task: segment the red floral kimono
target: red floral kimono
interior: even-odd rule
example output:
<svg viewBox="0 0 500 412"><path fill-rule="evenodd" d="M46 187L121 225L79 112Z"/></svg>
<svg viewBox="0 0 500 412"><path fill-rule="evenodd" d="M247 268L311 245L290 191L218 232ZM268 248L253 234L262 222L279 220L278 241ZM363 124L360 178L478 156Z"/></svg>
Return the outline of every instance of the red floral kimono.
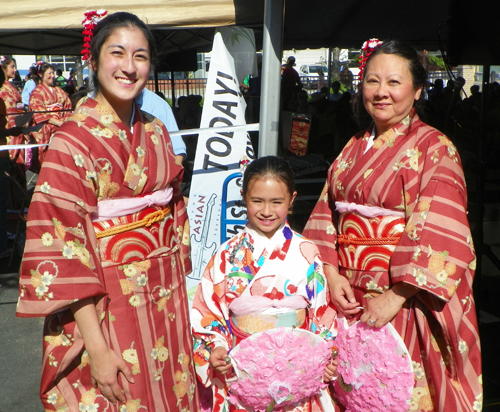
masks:
<svg viewBox="0 0 500 412"><path fill-rule="evenodd" d="M199 407L193 364L185 276L190 270L187 215L179 187L182 175L182 166L176 163L168 133L161 122L136 109L132 132L122 123L113 110L88 98L55 135L38 180L38 184L30 207L26 247L21 270L18 316L45 316L41 397L46 411L97 412L126 411L197 411ZM103 334L111 348L124 359L134 375L134 384L119 376L127 401L126 405L115 407L91 385L89 357L69 306L75 299L94 298ZM98 232L140 220L146 215L164 208L153 205L137 213L99 222L92 220L100 202L108 199L135 198L163 189L169 184L175 192L165 216L152 224L97 239Z"/></svg>
<svg viewBox="0 0 500 412"><path fill-rule="evenodd" d="M407 301L392 323L405 342L413 361L415 385L409 411L480 411L482 406L482 382L480 345L472 287L476 259L467 217L466 188L462 169L456 149L449 139L437 130L421 122L417 115L412 114L374 141L373 147L367 149L371 131L358 134L350 140L329 170L327 183L303 234L317 243L324 262L340 268L340 273L348 279L358 302L365 306L367 300L383 292L397 282L405 282L422 290ZM340 235L346 236L346 232L356 237L373 238L377 218L354 221L346 224L335 210L335 201L382 208L394 212L402 212L401 236L392 253L388 270L377 268L385 252L378 246L365 247L336 245ZM389 238L394 227L387 226L388 232L377 234Z"/></svg>
<svg viewBox="0 0 500 412"><path fill-rule="evenodd" d="M32 138L38 143L49 143L52 135L58 130L57 126L48 123L49 118L53 118L65 121L70 117L72 107L71 102L67 94L60 87L49 87L40 82L35 88L30 96L30 110L36 112L45 112L43 113L34 113L33 120L33 125L39 124L43 122L46 122L40 131L31 133ZM48 146L43 148L38 148L40 166L42 165Z"/></svg>
<svg viewBox="0 0 500 412"><path fill-rule="evenodd" d="M7 124L6 129L15 127L15 114L24 112L18 108L18 104L22 104L22 99L20 94L16 88L9 81L5 81L0 90L0 97L5 103L7 111ZM23 150L18 149L14 150L10 150L9 153L11 159L20 164L24 164L24 155ZM22 144L24 140L24 136L22 134L17 136L7 136L7 144L9 145Z"/></svg>

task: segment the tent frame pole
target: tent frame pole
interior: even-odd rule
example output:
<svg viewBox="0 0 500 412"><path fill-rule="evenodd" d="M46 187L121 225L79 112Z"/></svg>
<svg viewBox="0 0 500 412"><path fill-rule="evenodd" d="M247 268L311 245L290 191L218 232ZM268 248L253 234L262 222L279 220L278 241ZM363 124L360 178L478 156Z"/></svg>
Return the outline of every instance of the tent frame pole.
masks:
<svg viewBox="0 0 500 412"><path fill-rule="evenodd" d="M270 155L278 156L279 125L280 109L281 75L282 46L284 13L284 0L265 0L264 26L263 41L262 77L260 119L259 143L258 148L258 157Z"/></svg>

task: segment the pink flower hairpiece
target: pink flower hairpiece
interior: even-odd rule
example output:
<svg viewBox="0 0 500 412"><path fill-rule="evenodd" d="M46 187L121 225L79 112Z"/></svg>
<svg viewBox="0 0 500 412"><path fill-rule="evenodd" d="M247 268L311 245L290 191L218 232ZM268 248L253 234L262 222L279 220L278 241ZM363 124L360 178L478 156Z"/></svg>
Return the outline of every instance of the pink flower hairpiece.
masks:
<svg viewBox="0 0 500 412"><path fill-rule="evenodd" d="M84 28L83 33L84 37L84 41L83 48L81 52L83 61L88 59L90 52L90 43L92 39L94 29L97 24L107 13L107 11L102 9L94 10L88 11L84 13L85 18L83 19L82 24Z"/></svg>
<svg viewBox="0 0 500 412"><path fill-rule="evenodd" d="M364 42L361 49L360 60L360 64L359 81L362 81L365 68L367 60L376 48L382 44L383 44L383 42L375 38L373 38L369 40Z"/></svg>
<svg viewBox="0 0 500 412"><path fill-rule="evenodd" d="M0 63L2 63L6 60L5 56L1 55L0 58Z"/></svg>

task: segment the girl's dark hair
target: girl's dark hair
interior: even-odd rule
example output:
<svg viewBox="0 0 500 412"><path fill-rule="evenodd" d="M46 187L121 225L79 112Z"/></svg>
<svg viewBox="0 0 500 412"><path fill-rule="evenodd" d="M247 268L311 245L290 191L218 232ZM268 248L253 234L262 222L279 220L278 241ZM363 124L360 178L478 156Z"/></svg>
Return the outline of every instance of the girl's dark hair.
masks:
<svg viewBox="0 0 500 412"><path fill-rule="evenodd" d="M126 27L137 28L142 31L148 43L150 51L150 57L151 65L153 65L156 58L156 49L155 40L151 32L144 22L135 15L127 12L117 12L107 16L97 24L94 30L92 40L90 44L90 60L94 63L96 68L99 66L99 61L101 49L103 45L110 35L117 29ZM97 89L98 87L98 80L96 75L93 80Z"/></svg>
<svg viewBox="0 0 500 412"><path fill-rule="evenodd" d="M1 65L3 69L7 69L7 68L12 62L16 63L15 59L11 57L5 57L4 61L1 64Z"/></svg>
<svg viewBox="0 0 500 412"><path fill-rule="evenodd" d="M266 156L252 161L246 168L243 179L242 192L243 196L247 195L249 184L253 180L267 177L281 181L286 185L290 194L293 194L295 190L294 179L294 174L287 161L281 158L274 156Z"/></svg>
<svg viewBox="0 0 500 412"><path fill-rule="evenodd" d="M0 89L2 88L5 81L6 81L6 77L5 74L3 70L0 70Z"/></svg>
<svg viewBox="0 0 500 412"><path fill-rule="evenodd" d="M50 69L54 70L54 66L50 64L45 62L40 65L38 69L38 75L42 80L46 71Z"/></svg>
<svg viewBox="0 0 500 412"><path fill-rule="evenodd" d="M28 79L34 80L36 84L39 84L41 80L39 75L38 74L38 66L34 65L29 68Z"/></svg>
<svg viewBox="0 0 500 412"><path fill-rule="evenodd" d="M425 88L427 84L427 72L416 50L410 45L404 42L397 40L389 40L384 42L374 50L366 62L365 73L366 73L371 60L376 56L382 54L387 54L396 55L404 59L408 62L408 67L412 77L412 81L414 89L421 87ZM364 106L362 88L364 83L360 83L358 94L354 97L353 107L355 116L359 126L366 129L372 120L366 111ZM425 108L424 93L422 92L419 99L415 101L414 106L419 117L425 118Z"/></svg>

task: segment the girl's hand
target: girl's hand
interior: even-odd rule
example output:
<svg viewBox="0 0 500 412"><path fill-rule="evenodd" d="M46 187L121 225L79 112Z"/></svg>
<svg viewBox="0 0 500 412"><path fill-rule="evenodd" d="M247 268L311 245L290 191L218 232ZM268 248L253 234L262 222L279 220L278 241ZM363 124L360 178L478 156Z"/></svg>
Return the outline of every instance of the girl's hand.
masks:
<svg viewBox="0 0 500 412"><path fill-rule="evenodd" d="M126 399L121 387L118 383L118 373L121 372L130 383L134 383L133 375L123 359L118 356L115 352L108 347L106 347L88 356L91 370L91 379L92 385L100 390L101 394L107 398L112 403L116 405L117 402L125 403Z"/></svg>
<svg viewBox="0 0 500 412"><path fill-rule="evenodd" d="M332 265L324 265L324 268L330 292L330 297L336 308L340 314L347 318L351 318L361 311L358 307L361 305L356 301L354 294L348 280L339 274L337 270Z"/></svg>
<svg viewBox="0 0 500 412"><path fill-rule="evenodd" d="M214 370L223 375L227 374L230 370L232 366L230 362L226 362L225 358L227 358L227 352L225 348L221 346L214 348L209 359L209 363Z"/></svg>
<svg viewBox="0 0 500 412"><path fill-rule="evenodd" d="M419 292L419 289L411 285L400 282L393 285L391 289L388 290L376 297L368 300L363 314L360 319L361 322L365 322L369 326L379 328L391 321L401 309L407 299Z"/></svg>
<svg viewBox="0 0 500 412"><path fill-rule="evenodd" d="M330 382L337 375L338 359L335 358L326 366L324 374L324 382Z"/></svg>

